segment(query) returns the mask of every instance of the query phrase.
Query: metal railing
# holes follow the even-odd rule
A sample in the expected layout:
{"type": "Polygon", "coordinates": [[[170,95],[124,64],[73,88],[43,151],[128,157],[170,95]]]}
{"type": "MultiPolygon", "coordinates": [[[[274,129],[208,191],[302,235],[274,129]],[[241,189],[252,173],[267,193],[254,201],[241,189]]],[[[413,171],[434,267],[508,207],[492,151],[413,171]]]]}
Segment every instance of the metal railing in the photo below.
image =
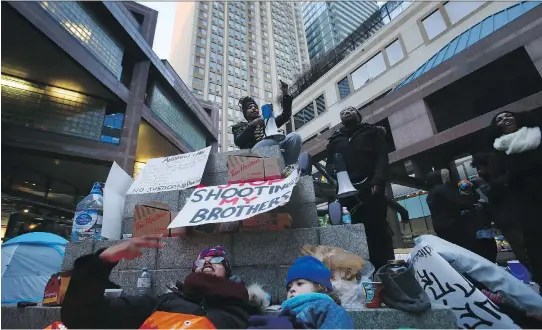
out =
{"type": "Polygon", "coordinates": [[[342,60],[361,45],[395,17],[399,14],[393,11],[401,8],[402,1],[389,1],[377,10],[355,30],[339,44],[310,65],[309,69],[301,74],[291,86],[289,91],[294,99],[342,60]]]}

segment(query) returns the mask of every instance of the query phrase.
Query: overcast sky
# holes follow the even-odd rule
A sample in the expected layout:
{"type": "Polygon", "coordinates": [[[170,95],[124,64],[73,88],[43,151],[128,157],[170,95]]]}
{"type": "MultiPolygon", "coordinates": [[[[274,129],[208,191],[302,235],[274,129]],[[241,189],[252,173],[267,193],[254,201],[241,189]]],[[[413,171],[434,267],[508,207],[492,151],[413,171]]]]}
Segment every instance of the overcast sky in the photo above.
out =
{"type": "MultiPolygon", "coordinates": [[[[168,59],[172,39],[176,5],[177,2],[161,2],[141,1],[137,2],[158,11],[158,18],[156,31],[154,40],[153,49],[156,52],[160,59],[168,59]]],[[[387,1],[378,1],[379,6],[383,4],[387,1]]]]}
{"type": "Polygon", "coordinates": [[[177,2],[151,2],[137,1],[141,4],[158,11],[158,15],[157,26],[155,34],[153,49],[156,52],[160,59],[168,59],[173,33],[174,20],[176,7],[177,2]]]}

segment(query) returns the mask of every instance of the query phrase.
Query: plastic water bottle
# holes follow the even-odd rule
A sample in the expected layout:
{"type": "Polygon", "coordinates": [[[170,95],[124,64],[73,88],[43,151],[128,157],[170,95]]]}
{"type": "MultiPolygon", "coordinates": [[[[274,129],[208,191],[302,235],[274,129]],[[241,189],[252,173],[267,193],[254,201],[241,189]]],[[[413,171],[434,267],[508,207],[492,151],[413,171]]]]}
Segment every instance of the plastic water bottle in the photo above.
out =
{"type": "Polygon", "coordinates": [[[351,215],[347,208],[348,207],[343,207],[342,210],[342,224],[345,225],[350,225],[352,222],[351,215]]]}
{"type": "Polygon", "coordinates": [[[147,267],[144,267],[141,274],[140,275],[137,280],[137,294],[141,296],[143,295],[147,295],[151,294],[151,275],[148,271],[147,267]]]}
{"type": "Polygon", "coordinates": [[[94,183],[90,194],[81,201],[76,207],[76,211],[74,217],[72,231],[72,241],[95,240],[101,240],[102,219],[103,213],[103,195],[101,183],[94,183]]]}

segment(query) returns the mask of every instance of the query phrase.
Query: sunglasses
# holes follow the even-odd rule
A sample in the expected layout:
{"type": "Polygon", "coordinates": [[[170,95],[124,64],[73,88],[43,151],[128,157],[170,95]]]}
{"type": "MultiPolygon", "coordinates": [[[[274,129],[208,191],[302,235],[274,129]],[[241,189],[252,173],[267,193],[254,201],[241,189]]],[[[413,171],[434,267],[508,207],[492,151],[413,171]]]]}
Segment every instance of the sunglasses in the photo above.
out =
{"type": "MultiPolygon", "coordinates": [[[[219,257],[212,257],[208,262],[212,264],[219,264],[223,262],[225,260],[224,257],[217,256],[219,257]]],[[[194,263],[196,267],[200,267],[204,265],[206,262],[205,258],[199,258],[201,259],[197,259],[194,263]]]]}

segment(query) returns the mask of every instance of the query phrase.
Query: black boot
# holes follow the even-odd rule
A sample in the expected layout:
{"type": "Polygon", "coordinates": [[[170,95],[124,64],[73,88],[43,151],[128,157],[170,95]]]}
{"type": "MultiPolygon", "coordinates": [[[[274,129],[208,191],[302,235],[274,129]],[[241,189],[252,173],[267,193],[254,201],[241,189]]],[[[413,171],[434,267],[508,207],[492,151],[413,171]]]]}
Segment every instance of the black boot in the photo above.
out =
{"type": "Polygon", "coordinates": [[[428,296],[419,284],[416,279],[412,268],[410,267],[400,272],[396,273],[390,271],[391,265],[387,264],[379,269],[375,275],[375,281],[380,281],[383,287],[382,292],[382,302],[392,308],[406,311],[412,313],[421,313],[431,309],[431,303],[428,296]]]}

